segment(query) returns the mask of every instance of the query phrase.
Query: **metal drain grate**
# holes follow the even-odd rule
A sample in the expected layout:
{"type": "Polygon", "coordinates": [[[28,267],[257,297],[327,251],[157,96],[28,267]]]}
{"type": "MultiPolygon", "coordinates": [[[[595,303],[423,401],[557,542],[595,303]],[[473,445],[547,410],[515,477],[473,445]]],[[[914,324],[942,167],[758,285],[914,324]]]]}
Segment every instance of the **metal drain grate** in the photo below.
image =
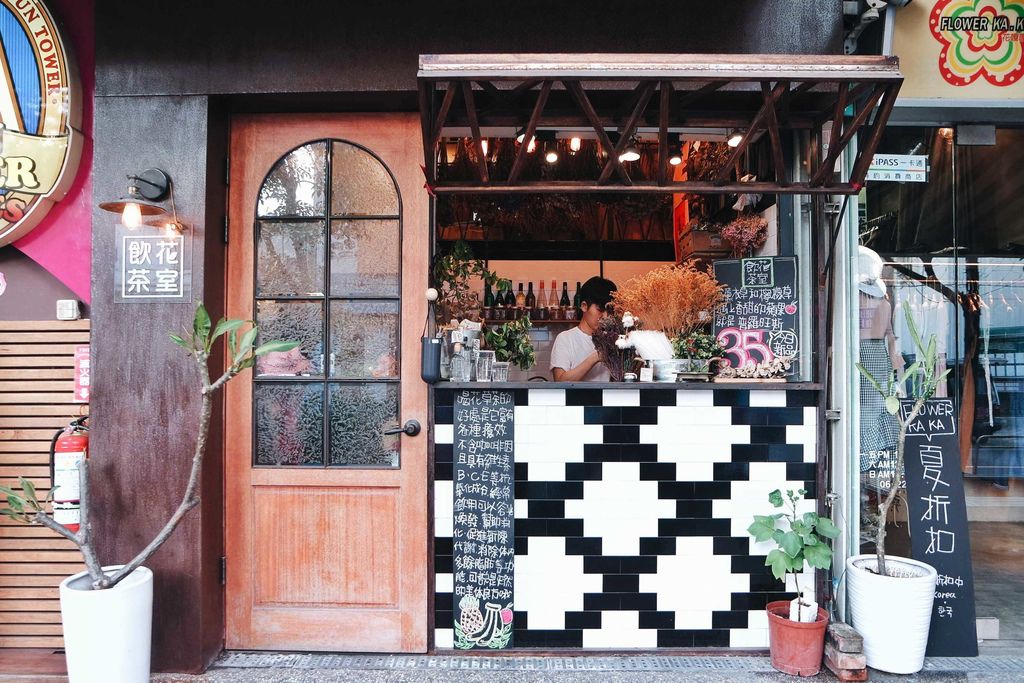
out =
{"type": "Polygon", "coordinates": [[[214,664],[213,668],[267,668],[377,670],[458,670],[523,671],[646,671],[667,672],[684,670],[766,672],[773,671],[767,657],[737,656],[589,656],[571,657],[549,656],[523,656],[519,657],[358,655],[238,652],[227,652],[214,664]]]}
{"type": "Polygon", "coordinates": [[[1024,672],[1024,657],[1006,656],[982,656],[975,658],[930,658],[926,659],[924,670],[929,671],[953,671],[958,672],[962,671],[993,672],[1024,672]]]}

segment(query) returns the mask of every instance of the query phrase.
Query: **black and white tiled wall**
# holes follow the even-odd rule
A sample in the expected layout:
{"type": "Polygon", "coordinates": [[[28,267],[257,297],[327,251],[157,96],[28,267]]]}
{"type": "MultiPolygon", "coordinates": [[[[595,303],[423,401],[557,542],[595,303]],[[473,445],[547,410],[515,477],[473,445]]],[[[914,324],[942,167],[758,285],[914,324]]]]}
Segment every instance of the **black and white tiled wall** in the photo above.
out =
{"type": "MultiPolygon", "coordinates": [[[[766,602],[792,597],[793,581],[784,589],[763,564],[770,545],[754,543],[745,531],[754,514],[769,514],[767,494],[775,488],[807,489],[803,512],[815,509],[816,392],[807,390],[625,389],[521,389],[515,393],[515,499],[514,646],[548,648],[767,647],[766,602]]],[[[435,390],[435,647],[453,648],[452,572],[453,448],[453,389],[435,390]]],[[[814,589],[810,573],[800,585],[814,589]]]]}

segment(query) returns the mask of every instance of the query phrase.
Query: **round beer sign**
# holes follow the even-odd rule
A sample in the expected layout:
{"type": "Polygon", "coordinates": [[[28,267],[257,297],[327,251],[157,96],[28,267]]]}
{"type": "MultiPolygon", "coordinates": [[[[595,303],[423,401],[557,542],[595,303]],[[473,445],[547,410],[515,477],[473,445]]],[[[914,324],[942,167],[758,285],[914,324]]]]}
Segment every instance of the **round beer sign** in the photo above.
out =
{"type": "Polygon", "coordinates": [[[31,230],[67,192],[76,175],[81,150],[80,115],[80,94],[70,58],[52,17],[40,0],[0,0],[0,68],[3,76],[0,80],[0,247],[11,243],[31,230]]]}

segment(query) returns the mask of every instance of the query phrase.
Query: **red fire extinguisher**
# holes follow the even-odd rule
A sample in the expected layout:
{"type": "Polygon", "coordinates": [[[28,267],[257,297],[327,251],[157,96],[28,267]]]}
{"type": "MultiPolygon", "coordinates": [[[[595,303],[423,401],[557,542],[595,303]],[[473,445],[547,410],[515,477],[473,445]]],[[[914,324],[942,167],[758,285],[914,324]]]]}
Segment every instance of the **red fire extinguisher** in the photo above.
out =
{"type": "Polygon", "coordinates": [[[68,426],[57,431],[52,439],[50,455],[51,479],[53,490],[53,519],[73,532],[78,532],[81,522],[80,495],[80,466],[88,456],[88,415],[72,420],[68,426]]]}

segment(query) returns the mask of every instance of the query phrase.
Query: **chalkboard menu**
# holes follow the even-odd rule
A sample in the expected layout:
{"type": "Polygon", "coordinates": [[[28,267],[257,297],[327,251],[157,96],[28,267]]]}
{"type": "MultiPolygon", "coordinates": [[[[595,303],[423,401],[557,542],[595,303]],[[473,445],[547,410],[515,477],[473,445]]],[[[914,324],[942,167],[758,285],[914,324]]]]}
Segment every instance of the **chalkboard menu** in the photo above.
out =
{"type": "Polygon", "coordinates": [[[724,354],[733,368],[772,360],[777,357],[793,357],[792,373],[798,372],[799,354],[799,303],[797,257],[758,257],[737,260],[719,260],[714,263],[714,273],[717,280],[726,286],[726,302],[716,315],[714,321],[714,334],[725,349],[724,354]]]}
{"type": "MultiPolygon", "coordinates": [[[[974,586],[963,479],[960,467],[960,449],[957,434],[957,415],[951,399],[933,399],[926,402],[923,411],[908,428],[904,458],[913,558],[931,565],[937,570],[938,576],[926,656],[977,656],[974,586]]],[[[904,399],[901,403],[902,419],[909,417],[914,401],[904,399]]]]}
{"type": "Polygon", "coordinates": [[[498,649],[511,647],[514,555],[514,396],[508,391],[464,390],[456,394],[454,416],[454,526],[453,530],[454,612],[455,647],[463,649],[483,648],[498,649]]]}

